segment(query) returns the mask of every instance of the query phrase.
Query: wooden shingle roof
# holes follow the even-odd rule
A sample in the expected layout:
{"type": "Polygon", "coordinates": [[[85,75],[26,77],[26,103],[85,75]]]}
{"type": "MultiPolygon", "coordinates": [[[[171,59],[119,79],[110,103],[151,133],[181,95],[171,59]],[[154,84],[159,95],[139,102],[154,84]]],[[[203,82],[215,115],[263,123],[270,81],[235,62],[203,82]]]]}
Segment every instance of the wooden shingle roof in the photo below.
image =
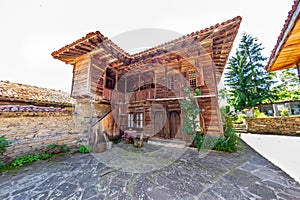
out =
{"type": "Polygon", "coordinates": [[[28,85],[24,84],[8,82],[9,81],[1,81],[0,79],[0,102],[16,102],[30,104],[46,105],[59,106],[72,106],[73,103],[74,105],[74,99],[70,97],[70,95],[69,94],[64,92],[51,89],[28,85]]]}

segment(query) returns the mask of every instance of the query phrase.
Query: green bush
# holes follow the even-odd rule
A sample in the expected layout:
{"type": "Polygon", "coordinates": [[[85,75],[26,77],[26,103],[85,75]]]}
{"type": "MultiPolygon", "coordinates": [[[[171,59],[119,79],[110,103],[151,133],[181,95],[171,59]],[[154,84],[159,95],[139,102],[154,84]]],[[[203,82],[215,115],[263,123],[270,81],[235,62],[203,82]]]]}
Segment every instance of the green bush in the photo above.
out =
{"type": "Polygon", "coordinates": [[[0,169],[3,169],[5,166],[5,164],[1,162],[0,163],[0,169]]]}
{"type": "Polygon", "coordinates": [[[214,148],[215,150],[222,151],[226,151],[231,153],[232,152],[236,150],[237,148],[239,138],[238,137],[236,134],[234,129],[229,129],[224,132],[224,137],[219,137],[219,138],[214,148]]]}
{"type": "Polygon", "coordinates": [[[201,92],[199,88],[196,88],[194,92],[194,95],[197,96],[201,96],[201,92]]]}
{"type": "Polygon", "coordinates": [[[288,109],[282,109],[280,113],[281,116],[289,116],[290,114],[288,109]]]}
{"type": "Polygon", "coordinates": [[[79,148],[79,152],[85,154],[85,153],[89,153],[92,152],[92,147],[87,145],[81,145],[79,148]]]}
{"type": "Polygon", "coordinates": [[[195,134],[192,135],[193,139],[193,142],[197,149],[200,150],[202,145],[204,141],[204,137],[199,133],[195,134]]]}
{"type": "Polygon", "coordinates": [[[24,156],[18,157],[11,162],[13,163],[9,164],[14,167],[20,167],[27,163],[31,163],[40,159],[42,157],[39,155],[29,154],[24,156]]]}
{"type": "Polygon", "coordinates": [[[243,122],[243,120],[247,118],[247,115],[245,114],[238,114],[237,117],[236,121],[235,119],[234,122],[239,123],[243,122]]]}
{"type": "Polygon", "coordinates": [[[255,109],[254,112],[254,118],[264,118],[268,117],[265,113],[261,112],[257,109],[255,109]]]}
{"type": "Polygon", "coordinates": [[[211,150],[209,149],[220,151],[231,152],[229,153],[236,151],[239,138],[238,137],[235,133],[235,131],[233,128],[226,130],[223,137],[213,136],[203,136],[200,134],[195,134],[193,138],[194,140],[194,144],[199,151],[201,149],[206,150],[211,150]]]}
{"type": "Polygon", "coordinates": [[[227,106],[221,108],[221,112],[223,124],[224,136],[219,137],[217,136],[205,136],[205,137],[200,134],[193,134],[193,142],[196,147],[199,151],[201,149],[208,150],[212,149],[214,150],[221,151],[232,152],[236,150],[239,139],[235,132],[235,130],[233,127],[232,118],[233,120],[234,114],[229,110],[231,109],[227,106]]]}
{"type": "Polygon", "coordinates": [[[5,136],[1,136],[0,139],[0,154],[5,153],[7,148],[11,143],[11,142],[6,140],[5,136]]]}
{"type": "Polygon", "coordinates": [[[43,153],[40,157],[40,159],[45,160],[50,158],[54,155],[46,153],[44,155],[43,153]]]}

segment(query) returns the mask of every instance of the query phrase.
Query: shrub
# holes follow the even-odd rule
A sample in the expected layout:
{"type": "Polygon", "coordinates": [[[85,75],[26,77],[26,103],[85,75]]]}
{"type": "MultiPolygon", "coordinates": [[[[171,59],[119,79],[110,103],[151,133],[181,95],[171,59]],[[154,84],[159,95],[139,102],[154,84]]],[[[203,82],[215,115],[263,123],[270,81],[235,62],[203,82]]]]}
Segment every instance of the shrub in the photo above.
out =
{"type": "Polygon", "coordinates": [[[0,163],[0,169],[3,169],[5,166],[5,164],[1,162],[0,163]]]}
{"type": "Polygon", "coordinates": [[[288,109],[282,109],[280,113],[281,116],[289,116],[290,114],[288,109]]]}
{"type": "Polygon", "coordinates": [[[79,152],[85,154],[85,153],[89,153],[92,152],[92,147],[87,145],[81,145],[79,148],[79,152]]]}
{"type": "Polygon", "coordinates": [[[52,154],[44,153],[46,154],[42,154],[40,157],[40,159],[44,160],[48,159],[52,157],[52,154]]]}
{"type": "Polygon", "coordinates": [[[20,167],[27,163],[31,163],[40,159],[41,157],[42,156],[38,155],[29,154],[24,156],[18,157],[12,161],[13,162],[9,165],[12,165],[14,167],[20,167]]]}
{"type": "Polygon", "coordinates": [[[219,138],[214,148],[215,150],[222,151],[226,151],[231,153],[237,149],[238,141],[239,139],[235,132],[236,131],[232,128],[233,129],[227,129],[224,133],[224,137],[219,137],[219,138]]]}
{"type": "Polygon", "coordinates": [[[202,145],[204,141],[204,137],[199,133],[195,134],[192,135],[193,139],[193,142],[197,149],[200,150],[202,145]]]}
{"type": "Polygon", "coordinates": [[[255,109],[254,112],[254,118],[264,118],[268,117],[265,113],[261,112],[257,109],[255,109]]]}
{"type": "Polygon", "coordinates": [[[238,114],[237,117],[237,119],[233,121],[236,123],[240,123],[244,121],[243,120],[247,118],[247,115],[245,114],[238,114]]]}
{"type": "Polygon", "coordinates": [[[197,96],[201,96],[201,92],[199,88],[196,88],[194,92],[194,95],[197,96]]]}
{"type": "Polygon", "coordinates": [[[229,106],[224,106],[226,107],[221,107],[221,112],[223,124],[224,136],[219,137],[217,136],[204,136],[198,133],[195,133],[191,136],[193,136],[193,143],[199,151],[201,149],[208,150],[212,149],[214,150],[221,151],[232,152],[236,150],[239,139],[235,132],[235,129],[234,129],[232,120],[235,116],[235,114],[231,112],[229,106]]]}
{"type": "Polygon", "coordinates": [[[0,154],[5,153],[7,148],[11,143],[11,142],[6,140],[5,136],[1,136],[0,139],[0,154]]]}

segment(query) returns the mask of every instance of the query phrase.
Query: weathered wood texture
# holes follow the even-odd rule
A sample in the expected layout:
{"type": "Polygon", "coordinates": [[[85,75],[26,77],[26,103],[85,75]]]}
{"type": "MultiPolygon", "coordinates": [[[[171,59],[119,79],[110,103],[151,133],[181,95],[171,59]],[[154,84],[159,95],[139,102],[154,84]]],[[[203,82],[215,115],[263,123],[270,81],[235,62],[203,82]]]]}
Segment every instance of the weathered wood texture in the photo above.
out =
{"type": "MultiPolygon", "coordinates": [[[[199,87],[204,98],[198,100],[199,106],[205,110],[201,117],[205,133],[210,134],[222,135],[222,128],[217,96],[217,85],[220,80],[241,21],[241,17],[237,17],[203,30],[195,32],[139,53],[131,55],[127,53],[105,37],[99,32],[89,33],[84,37],[52,53],[52,57],[74,65],[72,91],[72,97],[88,97],[105,102],[111,102],[114,111],[111,115],[119,117],[113,119],[110,115],[104,120],[103,125],[109,134],[117,134],[119,129],[127,129],[127,113],[143,113],[143,126],[142,131],[158,135],[165,138],[175,138],[175,133],[181,123],[181,111],[178,99],[185,95],[183,89],[189,86],[192,90],[199,87]],[[153,107],[153,104],[160,105],[158,109],[153,107]],[[115,128],[117,123],[119,127],[115,128]],[[127,108],[123,106],[127,104],[127,108]],[[161,121],[162,117],[165,121],[161,121]]],[[[178,134],[181,138],[185,138],[183,134],[178,134]]]]}
{"type": "Polygon", "coordinates": [[[73,68],[73,78],[72,91],[71,96],[75,97],[79,96],[88,95],[89,93],[89,81],[90,59],[89,57],[85,56],[85,57],[79,60],[76,63],[73,68]]]}

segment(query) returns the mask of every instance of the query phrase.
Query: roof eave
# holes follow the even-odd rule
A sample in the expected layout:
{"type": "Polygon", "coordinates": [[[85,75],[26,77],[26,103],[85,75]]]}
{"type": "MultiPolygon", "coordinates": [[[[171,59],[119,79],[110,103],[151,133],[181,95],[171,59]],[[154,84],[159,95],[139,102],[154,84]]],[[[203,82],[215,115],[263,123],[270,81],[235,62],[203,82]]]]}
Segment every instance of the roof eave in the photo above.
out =
{"type": "Polygon", "coordinates": [[[289,20],[287,21],[288,25],[284,25],[284,27],[286,26],[283,33],[279,35],[279,39],[280,37],[281,39],[274,48],[272,52],[272,54],[267,65],[265,67],[266,70],[270,72],[276,70],[272,70],[272,67],[278,56],[283,46],[288,38],[296,23],[296,22],[299,18],[298,19],[300,12],[300,5],[298,0],[296,7],[297,6],[292,15],[290,18],[288,17],[289,20]],[[282,38],[281,36],[282,34],[282,38]]]}

